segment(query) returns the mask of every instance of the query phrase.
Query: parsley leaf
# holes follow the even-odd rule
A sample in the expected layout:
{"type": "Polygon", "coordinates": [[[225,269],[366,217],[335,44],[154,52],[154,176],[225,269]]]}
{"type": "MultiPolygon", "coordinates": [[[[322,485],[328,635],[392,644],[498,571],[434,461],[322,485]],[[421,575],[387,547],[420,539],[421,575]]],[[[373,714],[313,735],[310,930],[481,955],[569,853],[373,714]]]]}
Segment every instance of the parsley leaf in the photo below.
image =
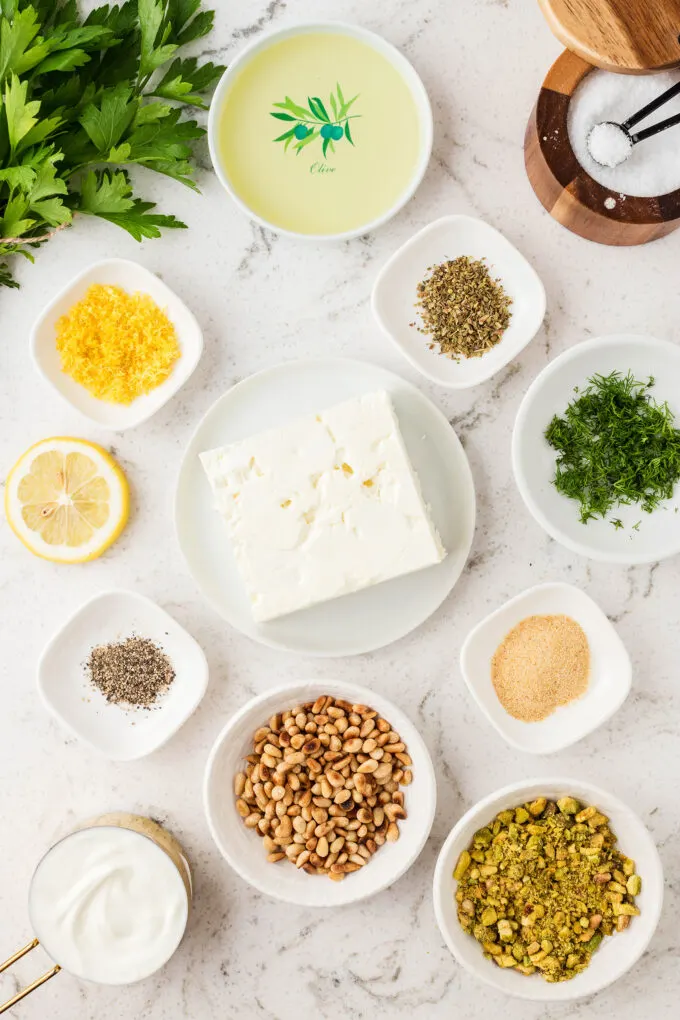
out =
{"type": "Polygon", "coordinates": [[[28,83],[20,81],[16,75],[12,75],[11,80],[5,84],[4,99],[4,108],[11,155],[15,154],[20,142],[37,123],[37,114],[40,108],[40,103],[36,101],[27,102],[27,95],[28,83]]]}
{"type": "Polygon", "coordinates": [[[167,18],[169,4],[158,0],[138,0],[138,10],[141,38],[141,56],[139,72],[141,79],[147,78],[156,70],[169,60],[177,49],[179,44],[164,44],[171,29],[167,18]]]}
{"type": "Polygon", "coordinates": [[[177,101],[203,108],[208,107],[200,94],[212,88],[222,74],[222,68],[211,63],[206,64],[199,68],[197,58],[188,58],[183,60],[178,58],[173,61],[164,76],[156,86],[152,94],[158,97],[177,101]]]}
{"type": "Polygon", "coordinates": [[[99,153],[104,154],[121,139],[136,114],[137,103],[132,101],[133,91],[122,83],[103,93],[98,105],[94,102],[88,104],[82,112],[80,123],[99,153]]]}
{"type": "Polygon", "coordinates": [[[160,228],[185,228],[186,224],[171,216],[149,213],[156,205],[132,197],[132,188],[125,172],[90,171],[83,180],[80,195],[79,212],[96,215],[125,229],[139,242],[144,238],[155,238],[160,236],[160,228]]]}

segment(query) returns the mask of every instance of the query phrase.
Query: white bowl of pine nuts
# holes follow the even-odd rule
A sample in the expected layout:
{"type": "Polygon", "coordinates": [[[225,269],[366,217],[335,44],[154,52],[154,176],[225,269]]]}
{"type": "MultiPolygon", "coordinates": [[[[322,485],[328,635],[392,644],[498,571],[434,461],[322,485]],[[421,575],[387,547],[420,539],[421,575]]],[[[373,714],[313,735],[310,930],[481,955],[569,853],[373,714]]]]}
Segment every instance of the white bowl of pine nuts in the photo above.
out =
{"type": "Polygon", "coordinates": [[[265,894],[303,906],[330,906],[358,902],[395,883],[417,859],[430,833],[436,805],[436,780],[429,752],[413,724],[393,703],[368,689],[337,681],[312,680],[280,686],[250,700],[223,728],[208,758],[204,784],[204,803],[209,829],[221,854],[241,877],[265,894]]]}

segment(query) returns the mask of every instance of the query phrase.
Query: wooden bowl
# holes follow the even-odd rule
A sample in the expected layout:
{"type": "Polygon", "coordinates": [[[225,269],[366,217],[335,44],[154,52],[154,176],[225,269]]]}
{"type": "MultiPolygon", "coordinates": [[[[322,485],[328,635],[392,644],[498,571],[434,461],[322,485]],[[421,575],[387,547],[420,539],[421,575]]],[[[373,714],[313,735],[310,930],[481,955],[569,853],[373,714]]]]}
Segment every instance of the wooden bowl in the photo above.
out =
{"type": "Polygon", "coordinates": [[[595,181],[579,163],[570,143],[568,131],[569,106],[576,89],[587,74],[594,70],[594,66],[567,49],[553,64],[544,82],[528,124],[525,140],[525,164],[530,182],[539,200],[554,219],[571,231],[585,238],[602,244],[623,246],[643,244],[669,234],[680,226],[680,189],[653,198],[628,196],[609,189],[595,181]]]}

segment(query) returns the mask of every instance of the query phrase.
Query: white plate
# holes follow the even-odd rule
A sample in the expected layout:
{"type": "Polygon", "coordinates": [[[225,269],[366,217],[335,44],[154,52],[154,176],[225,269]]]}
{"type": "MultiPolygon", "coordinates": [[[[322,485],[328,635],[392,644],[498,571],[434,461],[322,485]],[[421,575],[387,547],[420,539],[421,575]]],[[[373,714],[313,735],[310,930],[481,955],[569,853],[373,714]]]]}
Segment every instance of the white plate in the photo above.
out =
{"type": "Polygon", "coordinates": [[[149,754],[167,742],[197,708],[205,693],[208,681],[208,666],[204,653],[193,637],[156,603],[136,593],[124,591],[110,591],[102,593],[83,605],[51,640],[45,649],[38,664],[38,689],[46,707],[63,726],[86,744],[113,760],[133,760],[149,754]],[[176,674],[174,681],[153,709],[124,709],[108,702],[88,681],[85,664],[93,646],[123,640],[134,634],[151,639],[164,649],[173,664],[176,674]]]}
{"type": "Polygon", "coordinates": [[[465,814],[454,827],[443,846],[435,868],[433,888],[435,914],[445,943],[458,962],[476,977],[506,994],[536,1001],[567,1001],[596,993],[612,983],[634,966],[649,944],[659,921],[663,900],[663,874],[661,862],[652,837],[637,814],[612,794],[581,780],[567,778],[528,779],[500,789],[480,801],[465,814]],[[476,831],[487,824],[501,811],[533,800],[540,796],[553,800],[568,795],[574,796],[583,803],[596,806],[611,819],[611,826],[618,839],[617,847],[636,862],[637,873],[642,877],[642,890],[636,901],[642,914],[632,918],[629,929],[604,939],[587,969],[569,981],[549,983],[537,975],[525,976],[511,969],[502,969],[484,957],[481,945],[462,929],[458,920],[455,901],[457,883],[453,878],[453,871],[461,852],[468,847],[476,831]]]}
{"type": "Polygon", "coordinates": [[[87,418],[100,426],[119,431],[139,425],[156,413],[188,380],[199,362],[203,348],[203,336],[198,322],[181,299],[153,273],[134,261],[115,258],[95,263],[77,276],[48,304],[35,323],[30,338],[31,353],[38,372],[59,396],[87,418]],[[97,399],[84,387],[62,371],[60,356],[56,347],[56,328],[59,318],[68,312],[73,305],[84,297],[88,288],[95,283],[119,286],[131,293],[140,291],[148,294],[174,324],[181,352],[169,377],[152,391],[139,397],[127,406],[97,399]]]}
{"type": "Polygon", "coordinates": [[[304,241],[344,241],[377,229],[394,217],[412,199],[424,176],[431,156],[433,140],[433,115],[428,95],[422,81],[412,65],[397,49],[381,36],[358,25],[336,21],[315,21],[297,23],[263,34],[242,49],[230,63],[216,87],[210,106],[207,129],[209,150],[213,167],[220,182],[237,206],[249,219],[274,232],[304,241]],[[282,40],[302,34],[316,32],[332,33],[354,37],[378,52],[396,68],[410,91],[418,112],[421,133],[419,158],[411,180],[392,208],[375,219],[351,230],[338,234],[311,235],[285,229],[264,219],[252,211],[232,187],[228,176],[223,169],[219,141],[219,122],[222,105],[231,84],[247,63],[259,52],[282,40]]]}
{"type": "Polygon", "coordinates": [[[418,732],[406,715],[391,702],[368,689],[339,681],[309,680],[282,685],[251,700],[228,722],[218,737],[209,757],[204,780],[204,805],[211,834],[222,855],[241,877],[263,893],[281,900],[306,906],[333,907],[359,901],[377,893],[396,882],[417,859],[430,833],[436,806],[436,779],[428,750],[418,732]],[[368,865],[337,883],[322,876],[307,875],[285,861],[275,864],[268,862],[258,834],[245,827],[235,808],[234,777],[243,767],[245,755],[251,753],[253,733],[274,714],[294,707],[302,702],[313,701],[323,693],[356,704],[364,704],[379,712],[401,736],[412,759],[413,783],[403,788],[407,818],[399,822],[400,836],[396,842],[383,844],[368,865]]]}
{"type": "Polygon", "coordinates": [[[373,288],[372,307],[381,328],[393,341],[410,363],[428,378],[444,386],[461,389],[473,386],[487,380],[519,354],[538,332],[545,314],[546,296],[542,282],[530,264],[504,236],[482,220],[463,215],[450,215],[431,223],[402,246],[381,270],[373,288]],[[429,337],[419,332],[411,323],[422,324],[419,312],[415,308],[418,284],[425,278],[429,267],[466,255],[476,259],[486,258],[491,275],[500,279],[506,292],[513,300],[511,321],[500,342],[481,357],[462,359],[456,362],[429,348],[429,337]]]}
{"type": "Polygon", "coordinates": [[[563,583],[547,583],[529,589],[507,602],[475,627],[468,636],[461,651],[461,671],[474,700],[488,720],[510,745],[521,751],[537,754],[555,753],[575,743],[607,721],[622,705],[630,691],[632,676],[631,661],[615,629],[598,605],[579,588],[563,583]],[[496,650],[508,633],[527,616],[563,614],[575,620],[585,632],[590,649],[591,667],[588,689],[581,698],[559,708],[543,721],[528,723],[515,719],[505,711],[495,692],[491,677],[491,663],[496,650]]]}
{"type": "Polygon", "coordinates": [[[607,520],[593,520],[580,524],[578,502],[559,494],[552,483],[557,455],[545,440],[544,433],[555,414],[562,415],[574,395],[574,387],[583,388],[594,374],[607,375],[616,369],[624,375],[630,370],[639,381],[646,381],[650,375],[657,380],[650,394],[659,403],[667,401],[676,418],[676,427],[680,426],[680,347],[648,336],[621,334],[586,341],[575,346],[552,361],[537,377],[528,389],[517,414],[512,441],[513,468],[517,485],[527,507],[537,521],[551,537],[576,553],[597,560],[630,565],[657,561],[680,553],[680,491],[649,515],[636,506],[614,508],[608,517],[621,519],[625,527],[618,530],[607,520]],[[639,530],[633,530],[639,520],[639,530]]]}
{"type": "Polygon", "coordinates": [[[192,575],[211,605],[234,627],[261,643],[295,652],[323,656],[342,656],[370,651],[397,640],[424,622],[446,598],[460,575],[468,555],[474,531],[475,507],[474,487],[467,459],[457,436],[443,415],[420,391],[389,371],[367,363],[340,359],[290,361],[247,378],[222,396],[210,409],[188,445],[180,471],[176,500],[176,523],[179,542],[192,575]],[[224,524],[217,511],[207,478],[199,460],[199,453],[249,436],[354,397],[380,389],[390,392],[409,456],[421,482],[423,494],[448,554],[441,564],[263,624],[255,624],[224,524]]]}

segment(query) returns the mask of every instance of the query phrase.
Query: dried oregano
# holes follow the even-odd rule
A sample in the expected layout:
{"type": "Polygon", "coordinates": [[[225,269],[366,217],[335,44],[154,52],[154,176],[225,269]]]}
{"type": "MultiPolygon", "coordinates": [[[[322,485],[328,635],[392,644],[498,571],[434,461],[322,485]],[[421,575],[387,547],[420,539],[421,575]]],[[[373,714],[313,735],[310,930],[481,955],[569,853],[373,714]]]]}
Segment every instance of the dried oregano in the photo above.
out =
{"type": "Polygon", "coordinates": [[[422,325],[417,327],[420,332],[432,338],[431,349],[438,345],[440,353],[454,360],[464,357],[478,357],[496,345],[501,339],[510,322],[512,300],[506,293],[500,281],[492,278],[484,260],[476,260],[465,255],[428,268],[429,277],[418,284],[416,307],[420,309],[422,325]]]}

